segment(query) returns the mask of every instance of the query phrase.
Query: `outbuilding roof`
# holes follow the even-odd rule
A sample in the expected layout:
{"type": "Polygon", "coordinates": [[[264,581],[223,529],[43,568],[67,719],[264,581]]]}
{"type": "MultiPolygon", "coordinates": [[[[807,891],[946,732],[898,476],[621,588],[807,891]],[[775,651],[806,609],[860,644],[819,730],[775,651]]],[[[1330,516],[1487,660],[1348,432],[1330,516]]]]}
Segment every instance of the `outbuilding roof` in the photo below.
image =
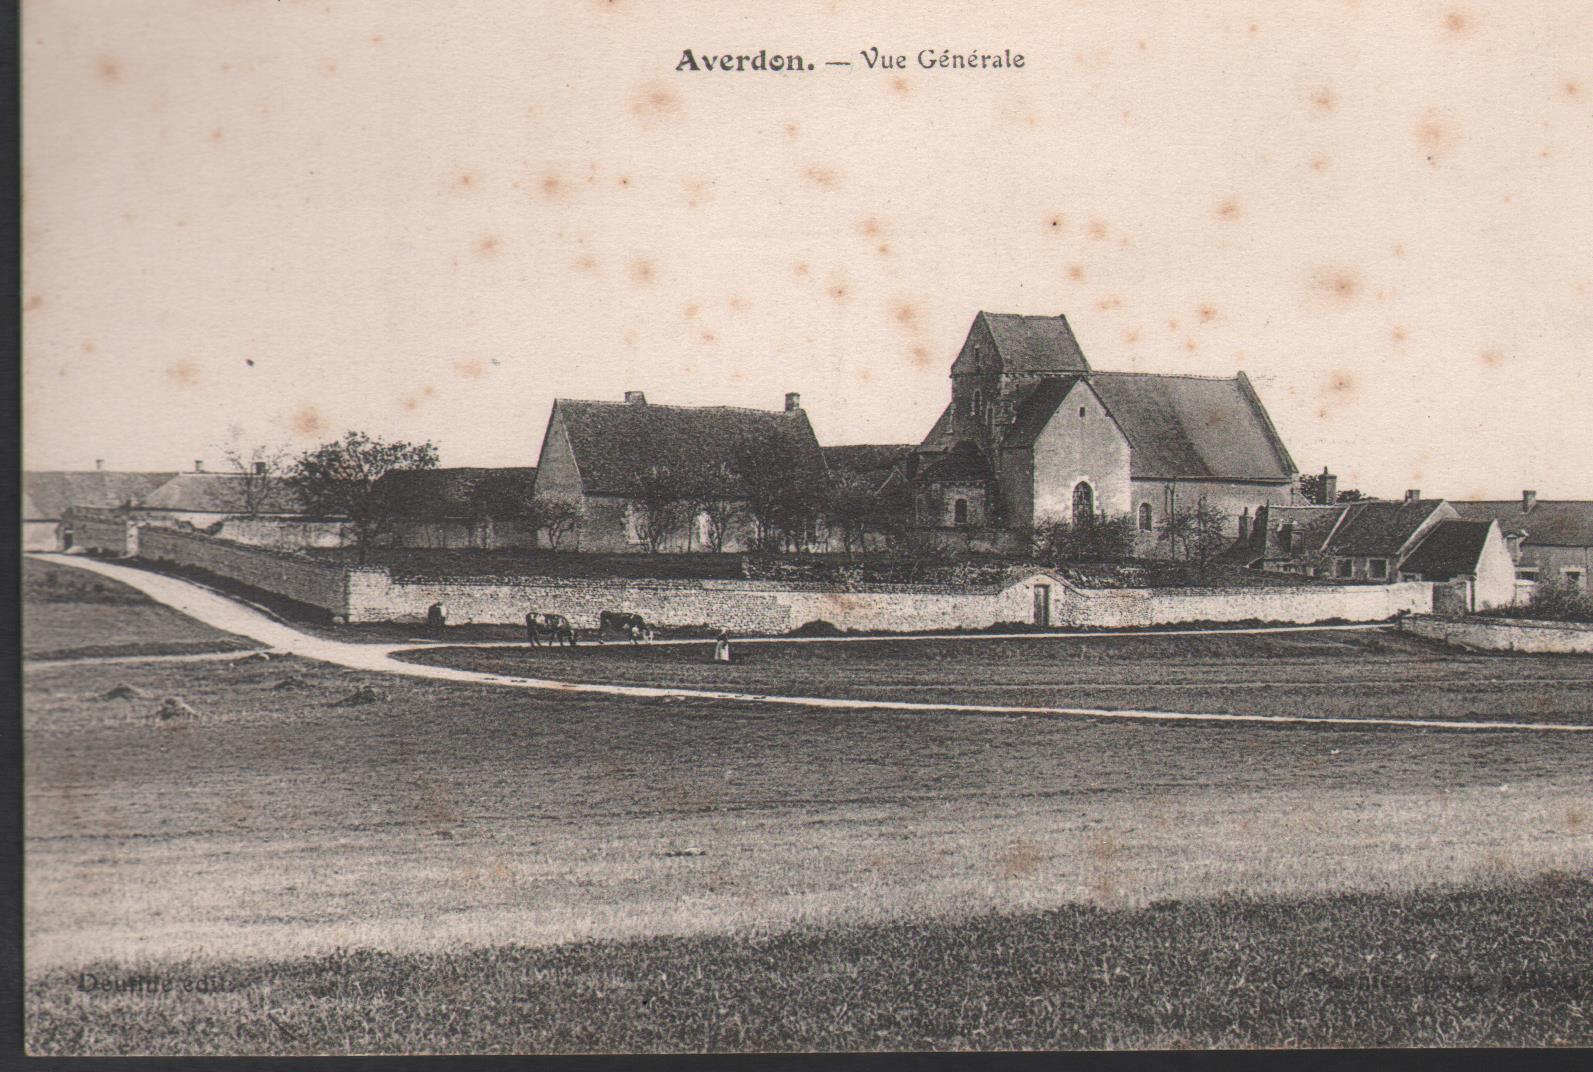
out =
{"type": "Polygon", "coordinates": [[[1441,521],[1425,535],[1416,549],[1399,567],[1401,572],[1420,574],[1425,580],[1446,581],[1458,575],[1475,573],[1484,547],[1494,523],[1491,519],[1486,521],[1450,519],[1441,521]]]}
{"type": "Polygon", "coordinates": [[[23,473],[23,515],[25,519],[59,519],[72,507],[115,509],[134,504],[174,476],[173,472],[131,472],[92,470],[88,471],[36,471],[23,473]]]}
{"type": "Polygon", "coordinates": [[[1445,505],[1444,500],[1416,499],[1412,500],[1370,500],[1343,504],[1346,516],[1332,535],[1326,549],[1332,554],[1342,556],[1394,556],[1400,553],[1425,523],[1445,505]]]}
{"type": "Polygon", "coordinates": [[[488,514],[501,503],[488,501],[483,495],[489,491],[503,499],[511,495],[528,501],[534,492],[536,467],[451,467],[447,468],[393,470],[385,474],[376,482],[375,489],[382,494],[392,496],[401,517],[412,520],[449,520],[472,519],[488,514]]]}
{"type": "Polygon", "coordinates": [[[1452,505],[1462,518],[1473,520],[1493,519],[1498,521],[1504,534],[1526,531],[1524,544],[1575,547],[1593,547],[1593,501],[1579,500],[1536,500],[1528,510],[1522,500],[1453,502],[1452,505]]]}
{"type": "Polygon", "coordinates": [[[757,448],[789,452],[799,470],[813,480],[823,480],[826,463],[804,410],[769,411],[732,407],[688,407],[635,402],[614,402],[559,399],[555,403],[554,420],[562,422],[586,494],[624,497],[639,492],[638,476],[657,466],[682,473],[732,471],[740,445],[748,442],[757,448]]]}
{"type": "MultiPolygon", "coordinates": [[[[197,513],[235,514],[248,511],[250,492],[248,481],[252,478],[236,473],[185,472],[176,474],[146,495],[136,504],[142,508],[197,513]]],[[[260,499],[255,506],[255,512],[273,514],[296,514],[304,511],[301,496],[293,487],[280,478],[267,480],[260,489],[260,499]]]]}

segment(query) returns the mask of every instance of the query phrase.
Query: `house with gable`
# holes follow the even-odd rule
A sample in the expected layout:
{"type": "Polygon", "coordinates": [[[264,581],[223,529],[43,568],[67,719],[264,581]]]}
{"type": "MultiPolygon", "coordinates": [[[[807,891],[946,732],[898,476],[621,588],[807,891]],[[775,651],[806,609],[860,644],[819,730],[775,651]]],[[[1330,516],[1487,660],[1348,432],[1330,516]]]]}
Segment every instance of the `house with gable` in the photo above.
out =
{"type": "Polygon", "coordinates": [[[1552,580],[1580,591],[1593,591],[1593,500],[1540,500],[1535,491],[1525,490],[1519,500],[1489,501],[1457,501],[1452,504],[1462,518],[1497,521],[1515,561],[1521,596],[1526,596],[1539,581],[1552,580]]]}
{"type": "Polygon", "coordinates": [[[173,472],[137,472],[111,471],[99,467],[86,471],[24,471],[22,486],[22,548],[27,551],[61,551],[75,546],[70,514],[75,510],[123,510],[136,504],[175,476],[173,472]]]}
{"type": "MultiPolygon", "coordinates": [[[[784,409],[772,411],[722,406],[690,407],[649,403],[642,391],[627,391],[624,402],[557,399],[550,414],[537,465],[537,495],[570,500],[582,506],[582,520],[568,542],[571,549],[586,551],[645,551],[640,519],[644,475],[657,468],[680,474],[718,474],[734,502],[746,501],[735,474],[738,453],[749,443],[759,450],[777,452],[794,473],[817,486],[827,479],[825,460],[797,393],[787,394],[784,409]]],[[[707,543],[707,522],[701,513],[687,520],[669,542],[670,549],[703,549],[707,543]]],[[[743,508],[724,545],[727,551],[750,550],[754,541],[754,524],[743,508]]]]}
{"type": "Polygon", "coordinates": [[[1096,371],[1085,357],[1065,316],[1032,316],[981,312],[976,316],[951,371],[952,399],[908,461],[908,476],[915,489],[915,521],[922,527],[945,529],[991,527],[1017,533],[1048,522],[1126,515],[1134,520],[1139,555],[1159,553],[1158,527],[1171,512],[1203,501],[1221,511],[1235,541],[1248,536],[1255,513],[1263,507],[1287,505],[1296,499],[1298,469],[1244,372],[1229,378],[1096,371]]]}

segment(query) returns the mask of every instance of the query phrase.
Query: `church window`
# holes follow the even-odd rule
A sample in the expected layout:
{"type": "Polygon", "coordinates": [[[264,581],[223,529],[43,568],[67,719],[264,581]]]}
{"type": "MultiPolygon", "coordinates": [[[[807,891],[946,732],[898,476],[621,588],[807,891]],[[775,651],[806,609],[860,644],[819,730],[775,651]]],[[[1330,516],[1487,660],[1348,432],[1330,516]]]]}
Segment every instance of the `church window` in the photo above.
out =
{"type": "Polygon", "coordinates": [[[1075,523],[1094,520],[1094,496],[1093,489],[1088,482],[1081,482],[1075,488],[1073,492],[1073,519],[1075,523]]]}
{"type": "Polygon", "coordinates": [[[1153,513],[1151,503],[1142,503],[1139,509],[1139,517],[1138,526],[1141,531],[1151,531],[1153,527],[1153,513]]]}
{"type": "Polygon", "coordinates": [[[954,503],[954,524],[960,527],[965,526],[969,523],[969,516],[968,501],[963,498],[957,498],[954,503]]]}

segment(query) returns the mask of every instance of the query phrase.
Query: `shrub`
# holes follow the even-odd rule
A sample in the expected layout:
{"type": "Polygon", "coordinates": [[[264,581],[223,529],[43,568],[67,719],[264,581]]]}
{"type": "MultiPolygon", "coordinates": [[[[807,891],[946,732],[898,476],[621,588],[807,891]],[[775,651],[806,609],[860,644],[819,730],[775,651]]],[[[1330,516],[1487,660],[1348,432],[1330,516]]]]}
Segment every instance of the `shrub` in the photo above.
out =
{"type": "Polygon", "coordinates": [[[1562,580],[1546,579],[1537,583],[1526,605],[1516,604],[1491,609],[1485,613],[1491,616],[1529,618],[1542,620],[1576,622],[1593,622],[1593,594],[1570,586],[1562,580]]]}

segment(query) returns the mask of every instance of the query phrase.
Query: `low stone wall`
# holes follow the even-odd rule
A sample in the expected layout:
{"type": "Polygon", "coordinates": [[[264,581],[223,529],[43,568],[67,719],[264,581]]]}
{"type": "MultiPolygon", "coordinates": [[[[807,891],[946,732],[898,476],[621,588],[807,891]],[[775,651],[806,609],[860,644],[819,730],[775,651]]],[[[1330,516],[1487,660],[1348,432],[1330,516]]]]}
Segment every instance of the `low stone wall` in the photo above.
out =
{"type": "Polygon", "coordinates": [[[221,529],[217,536],[221,539],[252,546],[291,551],[306,548],[341,548],[352,543],[351,526],[348,522],[291,518],[253,517],[229,517],[223,521],[221,529]]]}
{"type": "Polygon", "coordinates": [[[137,554],[139,527],[123,512],[78,507],[69,511],[65,521],[71,532],[73,546],[94,553],[121,556],[137,554]]]}
{"type": "Polygon", "coordinates": [[[1066,589],[1057,623],[1101,627],[1136,627],[1196,622],[1257,621],[1305,624],[1335,619],[1364,622],[1385,620],[1401,613],[1430,613],[1432,609],[1432,585],[1427,582],[1401,582],[1388,584],[1366,585],[1185,589],[1066,589]]]}
{"type": "MultiPolygon", "coordinates": [[[[252,547],[168,528],[146,526],[139,532],[137,553],[139,557],[160,562],[203,569],[253,587],[323,609],[338,617],[346,617],[348,613],[348,577],[354,572],[338,565],[319,563],[302,557],[262,548],[252,547]]],[[[386,571],[378,571],[384,579],[386,571]]]]}
{"type": "Polygon", "coordinates": [[[1417,617],[1406,620],[1405,630],[1417,635],[1457,645],[1488,650],[1565,654],[1593,654],[1593,624],[1567,623],[1504,619],[1417,617]]]}

